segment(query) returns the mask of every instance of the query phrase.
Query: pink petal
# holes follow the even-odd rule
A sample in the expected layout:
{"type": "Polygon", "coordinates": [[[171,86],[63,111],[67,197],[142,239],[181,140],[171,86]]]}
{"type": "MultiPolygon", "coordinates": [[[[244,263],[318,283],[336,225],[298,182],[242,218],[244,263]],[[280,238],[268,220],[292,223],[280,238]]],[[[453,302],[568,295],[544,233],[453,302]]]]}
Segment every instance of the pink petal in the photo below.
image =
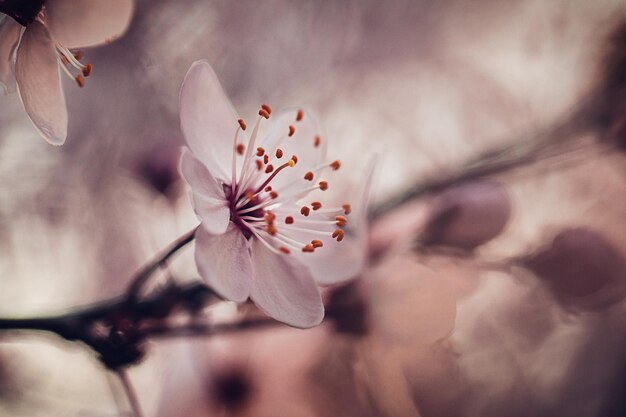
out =
{"type": "Polygon", "coordinates": [[[0,24],[0,83],[4,85],[5,93],[7,93],[15,91],[15,78],[13,70],[14,53],[18,43],[21,29],[21,26],[11,18],[5,17],[3,21],[0,24]]]}
{"type": "Polygon", "coordinates": [[[225,298],[237,302],[242,302],[247,299],[252,282],[253,270],[247,240],[238,228],[231,223],[224,234],[218,236],[210,234],[201,224],[196,233],[196,240],[195,259],[199,274],[213,290],[225,298]]]}
{"type": "Polygon", "coordinates": [[[251,246],[254,269],[255,273],[251,293],[251,297],[255,304],[270,316],[280,321],[295,327],[304,328],[312,327],[320,323],[324,315],[323,305],[318,287],[306,267],[299,263],[291,255],[279,255],[272,252],[257,239],[253,239],[251,246]]]}
{"type": "MultiPolygon", "coordinates": [[[[280,148],[284,155],[280,161],[286,162],[292,155],[296,155],[298,159],[296,166],[288,169],[275,177],[272,181],[272,188],[279,190],[295,180],[299,180],[295,187],[304,188],[313,184],[308,181],[304,180],[304,175],[309,171],[313,171],[316,167],[325,162],[327,145],[327,140],[323,134],[315,116],[312,112],[306,109],[302,110],[303,117],[301,121],[296,120],[299,109],[293,108],[282,110],[271,116],[272,126],[267,136],[263,138],[260,145],[274,157],[276,148],[280,148]],[[289,138],[290,125],[296,129],[294,135],[289,138]],[[319,146],[315,146],[317,136],[319,136],[319,146]]],[[[317,183],[320,179],[317,173],[313,183],[317,183]]]]}
{"type": "Polygon", "coordinates": [[[207,167],[214,177],[230,183],[232,168],[233,139],[238,127],[238,117],[208,62],[203,60],[194,62],[187,73],[181,89],[180,98],[180,107],[181,127],[187,143],[193,152],[207,167]]]}
{"type": "Polygon", "coordinates": [[[134,4],[133,0],[46,0],[45,9],[49,29],[55,41],[68,48],[83,48],[111,42],[123,35],[127,29],[133,14],[134,4]]]}
{"type": "Polygon", "coordinates": [[[23,35],[17,53],[15,68],[15,75],[20,95],[26,111],[34,124],[46,140],[53,145],[62,145],[66,139],[68,119],[64,95],[61,86],[56,52],[47,30],[40,22],[36,21],[28,26],[23,35]]]}
{"type": "Polygon", "coordinates": [[[181,156],[180,167],[180,171],[182,176],[190,185],[192,189],[192,198],[194,209],[200,218],[205,229],[212,234],[221,234],[225,232],[229,223],[230,211],[222,187],[213,177],[206,167],[197,159],[193,155],[187,148],[184,148],[181,156]]]}

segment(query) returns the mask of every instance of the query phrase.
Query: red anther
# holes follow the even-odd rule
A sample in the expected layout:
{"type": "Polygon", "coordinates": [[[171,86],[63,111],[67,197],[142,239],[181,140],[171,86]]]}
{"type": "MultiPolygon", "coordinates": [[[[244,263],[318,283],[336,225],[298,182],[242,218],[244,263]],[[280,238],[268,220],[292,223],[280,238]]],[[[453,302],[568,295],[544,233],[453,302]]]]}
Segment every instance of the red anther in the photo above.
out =
{"type": "Polygon", "coordinates": [[[266,119],[269,119],[270,115],[265,109],[260,109],[258,114],[266,119]]]}
{"type": "Polygon", "coordinates": [[[311,203],[311,207],[312,207],[314,211],[319,210],[322,206],[322,204],[320,202],[316,201],[311,203]]]}
{"type": "Polygon", "coordinates": [[[264,156],[263,162],[265,163],[263,164],[268,164],[269,162],[269,157],[266,153],[264,156]]]}
{"type": "Polygon", "coordinates": [[[266,186],[268,187],[265,187],[264,191],[268,192],[272,191],[272,187],[270,186],[266,186]]]}
{"type": "Polygon", "coordinates": [[[236,149],[236,151],[239,155],[243,155],[245,150],[245,146],[242,144],[237,144],[236,149]]]}
{"type": "Polygon", "coordinates": [[[320,181],[319,184],[319,188],[323,191],[327,190],[328,188],[328,182],[326,181],[320,181]]]}
{"type": "Polygon", "coordinates": [[[314,179],[314,175],[313,172],[309,171],[304,175],[304,179],[308,181],[312,181],[314,179]]]}
{"type": "Polygon", "coordinates": [[[309,216],[310,212],[310,208],[306,206],[303,206],[300,211],[302,215],[307,216],[309,216]]]}
{"type": "Polygon", "coordinates": [[[295,126],[291,125],[289,127],[289,131],[288,136],[291,137],[295,134],[295,126]]]}
{"type": "Polygon", "coordinates": [[[330,165],[331,168],[336,171],[337,170],[340,168],[341,164],[342,163],[338,160],[334,160],[330,165]]]}
{"type": "Polygon", "coordinates": [[[84,56],[82,51],[78,50],[73,53],[74,58],[78,61],[80,61],[83,57],[84,56]]]}
{"type": "Polygon", "coordinates": [[[255,159],[255,161],[257,168],[259,171],[262,170],[263,166],[263,162],[262,161],[257,159],[256,161],[255,159]]]}
{"type": "Polygon", "coordinates": [[[297,156],[296,155],[292,155],[291,158],[291,160],[295,163],[293,164],[297,164],[298,160],[297,156]]]}
{"type": "Polygon", "coordinates": [[[343,205],[342,206],[343,210],[344,208],[344,214],[347,215],[348,215],[352,212],[351,205],[347,203],[343,205]]]}
{"type": "Polygon", "coordinates": [[[271,107],[267,104],[262,104],[261,108],[266,111],[270,116],[272,112],[272,111],[271,107]]]}
{"type": "Polygon", "coordinates": [[[241,129],[245,131],[247,127],[247,126],[244,120],[242,119],[238,119],[238,123],[241,128],[241,129]]]}
{"type": "Polygon", "coordinates": [[[265,153],[265,152],[264,148],[260,147],[258,147],[257,150],[256,155],[259,157],[263,156],[265,153]]]}
{"type": "Polygon", "coordinates": [[[304,114],[303,110],[299,109],[297,112],[296,119],[298,122],[302,120],[304,116],[304,114]]]}
{"type": "Polygon", "coordinates": [[[268,223],[273,223],[273,222],[276,218],[276,216],[272,211],[268,211],[266,214],[265,219],[268,223]]]}
{"type": "Polygon", "coordinates": [[[275,154],[278,159],[282,158],[283,154],[282,148],[281,150],[280,148],[276,150],[276,154],[275,154]]]}
{"type": "Polygon", "coordinates": [[[273,236],[274,236],[277,234],[278,230],[274,224],[268,224],[266,228],[268,233],[273,236]]]}
{"type": "Polygon", "coordinates": [[[287,216],[285,219],[285,223],[288,224],[293,224],[294,222],[294,218],[291,216],[287,216]]]}
{"type": "Polygon", "coordinates": [[[86,77],[88,77],[91,73],[93,68],[92,64],[88,63],[84,65],[84,66],[81,70],[82,74],[86,77]]]}
{"type": "Polygon", "coordinates": [[[337,216],[335,217],[336,223],[337,225],[341,227],[346,225],[347,224],[347,220],[346,217],[342,216],[337,216]]]}
{"type": "Polygon", "coordinates": [[[319,240],[312,240],[311,243],[314,248],[324,247],[323,246],[323,242],[319,240]]]}
{"type": "Polygon", "coordinates": [[[345,232],[339,228],[332,233],[332,237],[336,239],[339,242],[343,240],[345,235],[345,232]]]}
{"type": "Polygon", "coordinates": [[[287,248],[283,246],[281,246],[280,248],[279,246],[279,251],[285,254],[290,254],[290,250],[287,248]]]}
{"type": "Polygon", "coordinates": [[[271,173],[274,169],[273,165],[271,164],[267,165],[267,166],[265,170],[265,173],[271,173]]]}
{"type": "Polygon", "coordinates": [[[313,245],[311,244],[307,244],[302,248],[302,252],[307,252],[311,253],[314,252],[315,249],[313,245]]]}
{"type": "Polygon", "coordinates": [[[75,78],[75,80],[77,84],[80,88],[84,87],[85,83],[85,80],[83,76],[79,74],[75,78]]]}
{"type": "Polygon", "coordinates": [[[314,141],[314,145],[316,148],[320,146],[321,142],[321,138],[318,134],[316,137],[315,135],[314,141]]]}
{"type": "Polygon", "coordinates": [[[271,191],[270,193],[270,197],[273,199],[274,199],[278,198],[279,194],[275,191],[271,191]]]}

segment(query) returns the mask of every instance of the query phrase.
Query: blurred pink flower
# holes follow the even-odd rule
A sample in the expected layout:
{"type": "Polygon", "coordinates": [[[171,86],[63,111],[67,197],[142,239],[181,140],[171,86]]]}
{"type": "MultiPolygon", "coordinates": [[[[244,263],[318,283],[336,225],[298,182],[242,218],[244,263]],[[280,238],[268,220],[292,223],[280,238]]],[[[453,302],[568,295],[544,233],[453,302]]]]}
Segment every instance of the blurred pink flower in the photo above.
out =
{"type": "Polygon", "coordinates": [[[128,26],[133,12],[133,0],[46,0],[37,2],[8,2],[0,5],[0,12],[11,16],[16,20],[5,18],[0,24],[0,82],[4,83],[6,91],[13,91],[16,83],[25,109],[34,125],[45,139],[53,145],[62,145],[66,139],[68,118],[64,95],[60,81],[59,67],[82,88],[84,77],[91,73],[91,65],[80,63],[80,53],[73,54],[69,49],[91,47],[110,42],[124,33],[128,26]],[[26,27],[22,34],[20,24],[26,27]]]}
{"type": "Polygon", "coordinates": [[[339,169],[340,161],[325,162],[326,143],[311,112],[295,109],[284,110],[272,118],[274,122],[268,134],[259,140],[259,129],[263,119],[269,119],[272,112],[270,106],[264,104],[248,138],[244,120],[238,118],[207,61],[198,61],[192,65],[182,86],[180,99],[181,125],[188,147],[183,150],[180,167],[181,174],[191,186],[193,206],[202,223],[196,233],[196,262],[200,274],[214,290],[229,300],[243,302],[249,297],[271,317],[296,327],[310,327],[320,323],[324,315],[324,309],[318,285],[333,284],[353,277],[364,262],[364,251],[355,250],[346,227],[352,207],[347,203],[328,207],[320,201],[301,202],[315,190],[326,191],[329,183],[320,175],[339,169]],[[315,267],[316,263],[324,263],[324,268],[315,267]],[[338,244],[345,239],[348,245],[338,244]]]}

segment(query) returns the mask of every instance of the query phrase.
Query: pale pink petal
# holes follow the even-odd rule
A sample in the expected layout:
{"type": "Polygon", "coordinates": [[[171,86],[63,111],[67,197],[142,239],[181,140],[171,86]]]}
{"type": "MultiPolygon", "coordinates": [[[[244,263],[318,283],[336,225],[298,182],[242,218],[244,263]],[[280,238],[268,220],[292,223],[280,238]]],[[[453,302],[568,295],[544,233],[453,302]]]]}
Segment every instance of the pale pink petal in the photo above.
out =
{"type": "Polygon", "coordinates": [[[220,295],[229,300],[237,302],[242,302],[246,300],[249,294],[252,283],[253,271],[247,240],[238,228],[232,222],[224,234],[217,236],[211,234],[201,225],[196,232],[196,240],[195,259],[199,274],[206,281],[208,285],[220,295]]]}
{"type": "Polygon", "coordinates": [[[192,189],[192,200],[194,209],[200,218],[205,229],[213,234],[221,234],[225,232],[229,222],[230,212],[222,187],[213,177],[206,167],[197,159],[193,155],[187,148],[184,148],[181,156],[180,167],[180,171],[182,176],[190,185],[192,189]]]}
{"type": "Polygon", "coordinates": [[[83,48],[111,42],[123,35],[127,29],[132,17],[134,6],[133,0],[47,0],[45,4],[45,11],[50,32],[55,41],[68,48],[83,48]]]}
{"type": "Polygon", "coordinates": [[[4,87],[6,93],[15,91],[15,78],[13,70],[13,65],[15,49],[19,40],[21,26],[11,18],[5,17],[0,23],[0,82],[4,87]]]}
{"type": "Polygon", "coordinates": [[[187,143],[194,155],[202,161],[216,178],[230,183],[232,175],[232,168],[233,140],[238,127],[238,117],[223,90],[216,76],[208,62],[203,60],[194,62],[187,73],[181,89],[180,98],[180,107],[181,127],[187,143]]]}
{"type": "Polygon", "coordinates": [[[250,295],[255,304],[270,316],[280,321],[295,327],[306,328],[314,326],[320,323],[324,315],[324,309],[319,290],[308,269],[298,262],[290,255],[279,255],[272,252],[257,239],[253,239],[251,246],[254,269],[254,278],[250,295]]]}
{"type": "Polygon", "coordinates": [[[297,187],[302,189],[316,183],[321,179],[319,175],[315,175],[314,183],[304,180],[304,175],[309,171],[314,171],[316,167],[325,162],[327,143],[315,116],[312,112],[306,109],[302,110],[303,117],[300,121],[296,121],[299,109],[284,109],[271,116],[272,127],[267,136],[264,137],[260,144],[270,155],[274,157],[277,147],[283,151],[283,157],[272,162],[275,167],[287,161],[292,155],[296,155],[298,159],[297,164],[276,176],[272,181],[272,187],[277,190],[285,189],[283,188],[297,180],[297,187]],[[295,129],[293,136],[289,137],[290,125],[295,129]],[[319,145],[316,147],[316,137],[319,137],[319,145]]]}
{"type": "Polygon", "coordinates": [[[19,93],[27,113],[44,138],[53,145],[60,145],[64,143],[67,133],[68,118],[64,94],[61,87],[59,71],[55,49],[47,30],[40,22],[36,21],[28,26],[23,35],[17,53],[15,72],[19,93]]]}

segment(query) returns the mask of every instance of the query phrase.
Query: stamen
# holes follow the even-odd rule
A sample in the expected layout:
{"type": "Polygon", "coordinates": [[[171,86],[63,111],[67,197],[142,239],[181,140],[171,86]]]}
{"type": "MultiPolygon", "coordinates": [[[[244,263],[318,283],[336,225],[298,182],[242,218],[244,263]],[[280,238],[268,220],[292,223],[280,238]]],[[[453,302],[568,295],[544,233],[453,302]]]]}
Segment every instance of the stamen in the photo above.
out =
{"type": "Polygon", "coordinates": [[[318,135],[316,135],[314,139],[314,147],[316,147],[316,148],[320,146],[321,142],[321,137],[318,135]]]}
{"type": "Polygon", "coordinates": [[[323,247],[323,242],[317,239],[311,241],[311,245],[315,248],[323,247]]]}
{"type": "Polygon", "coordinates": [[[244,120],[242,119],[238,119],[238,123],[242,130],[245,131],[247,127],[247,126],[244,120]]]}
{"type": "Polygon", "coordinates": [[[80,75],[75,76],[74,78],[77,84],[80,88],[83,88],[85,84],[85,80],[83,76],[79,74],[80,75]]]}
{"type": "Polygon", "coordinates": [[[274,169],[273,165],[271,164],[267,165],[267,166],[265,170],[265,173],[271,173],[274,169]]]}
{"type": "Polygon", "coordinates": [[[259,148],[258,146],[256,155],[259,157],[260,157],[264,156],[265,152],[264,148],[260,147],[259,148]]]}
{"type": "Polygon", "coordinates": [[[270,197],[273,199],[274,199],[278,198],[279,194],[275,191],[271,191],[270,193],[270,197]]]}
{"type": "Polygon", "coordinates": [[[82,71],[83,76],[88,77],[91,73],[93,68],[92,64],[88,63],[86,63],[82,69],[81,71],[82,71]]]}
{"type": "Polygon", "coordinates": [[[303,119],[304,115],[304,114],[303,110],[299,109],[297,112],[296,119],[297,122],[301,121],[303,119]]]}
{"type": "Polygon", "coordinates": [[[271,223],[272,222],[276,219],[276,216],[274,212],[272,211],[267,211],[265,218],[267,222],[271,223]]]}
{"type": "Polygon", "coordinates": [[[316,201],[314,202],[312,202],[311,205],[314,211],[315,211],[319,210],[322,206],[322,204],[320,202],[316,201]]]}
{"type": "Polygon", "coordinates": [[[334,160],[330,165],[331,168],[335,171],[339,169],[341,165],[341,162],[338,160],[334,160]]]}
{"type": "Polygon", "coordinates": [[[271,235],[274,236],[277,234],[278,230],[274,224],[268,224],[266,228],[267,232],[271,235]]]}
{"type": "Polygon", "coordinates": [[[272,191],[272,187],[270,186],[266,186],[268,187],[265,187],[264,191],[268,192],[272,191]]]}
{"type": "Polygon", "coordinates": [[[349,215],[351,212],[352,211],[351,206],[350,204],[346,203],[347,204],[343,204],[342,207],[344,210],[345,215],[349,215]]]}
{"type": "Polygon", "coordinates": [[[236,152],[240,155],[243,155],[245,151],[245,147],[244,145],[240,143],[241,144],[237,144],[236,148],[236,152]]]}
{"type": "Polygon", "coordinates": [[[282,158],[283,154],[282,148],[281,150],[280,148],[276,150],[276,154],[275,154],[277,159],[278,159],[282,158]]]}
{"type": "Polygon", "coordinates": [[[314,251],[315,249],[313,245],[311,244],[307,244],[302,248],[302,252],[309,253],[315,252],[314,251]]]}
{"type": "Polygon", "coordinates": [[[346,217],[342,216],[337,216],[335,217],[336,223],[337,225],[341,227],[345,226],[347,224],[347,220],[346,217]]]}
{"type": "Polygon", "coordinates": [[[261,116],[266,119],[269,119],[270,115],[266,110],[262,109],[260,109],[258,113],[261,116]]]}
{"type": "Polygon", "coordinates": [[[294,165],[297,164],[298,160],[298,159],[296,155],[292,155],[291,159],[294,163],[294,165]]]}
{"type": "Polygon", "coordinates": [[[256,161],[255,159],[256,165],[258,170],[261,171],[263,167],[263,163],[262,161],[257,159],[256,161]]]}
{"type": "Polygon", "coordinates": [[[266,111],[270,116],[272,112],[272,111],[271,107],[267,104],[262,104],[261,108],[266,111]]]}
{"type": "Polygon", "coordinates": [[[285,223],[288,224],[293,224],[294,222],[294,218],[291,216],[287,216],[285,219],[285,223]]]}
{"type": "Polygon", "coordinates": [[[332,237],[336,239],[339,243],[340,242],[344,239],[345,235],[345,232],[342,230],[341,229],[337,229],[332,233],[332,237]]]}
{"type": "Polygon", "coordinates": [[[320,181],[319,184],[319,188],[323,191],[327,190],[328,188],[328,182],[326,181],[320,181]]]}
{"type": "Polygon", "coordinates": [[[303,206],[300,211],[301,214],[305,216],[309,216],[310,212],[310,211],[309,207],[305,206],[303,206]]]}
{"type": "Polygon", "coordinates": [[[274,170],[273,166],[272,165],[268,165],[266,171],[266,173],[270,173],[268,172],[274,171],[270,176],[265,180],[261,186],[259,186],[256,192],[258,193],[259,192],[271,182],[280,171],[287,167],[291,167],[295,166],[295,162],[292,161],[294,160],[289,160],[289,161],[285,163],[278,167],[275,171],[274,170]],[[269,171],[268,170],[271,166],[271,170],[269,171]]]}
{"type": "Polygon", "coordinates": [[[314,175],[313,172],[310,171],[305,174],[304,179],[308,181],[312,181],[314,179],[314,175]]]}
{"type": "Polygon", "coordinates": [[[290,255],[290,250],[284,246],[280,246],[279,249],[279,251],[283,253],[288,255],[289,253],[290,255]]]}
{"type": "Polygon", "coordinates": [[[265,163],[263,164],[268,164],[269,162],[269,157],[266,153],[264,156],[263,162],[265,163]]]}
{"type": "Polygon", "coordinates": [[[295,134],[295,126],[291,125],[289,127],[289,131],[288,136],[291,137],[295,134]]]}

